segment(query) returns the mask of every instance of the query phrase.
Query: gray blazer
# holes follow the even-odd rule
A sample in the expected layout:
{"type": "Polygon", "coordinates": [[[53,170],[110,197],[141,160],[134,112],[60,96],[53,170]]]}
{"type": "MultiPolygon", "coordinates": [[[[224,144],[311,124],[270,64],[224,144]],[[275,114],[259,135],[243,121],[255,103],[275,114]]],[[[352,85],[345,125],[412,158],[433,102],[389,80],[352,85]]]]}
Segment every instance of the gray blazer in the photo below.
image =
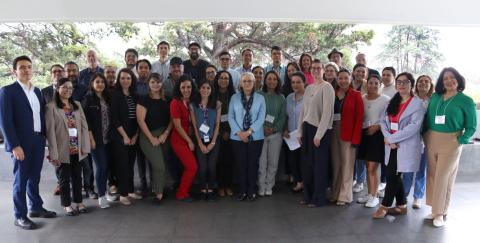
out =
{"type": "MultiPolygon", "coordinates": [[[[46,105],[46,130],[50,160],[57,160],[63,163],[70,163],[69,138],[67,119],[63,110],[56,106],[55,99],[46,105]]],[[[74,101],[79,107],[74,113],[77,131],[79,149],[79,161],[85,158],[90,152],[90,143],[87,122],[81,105],[78,101],[74,101]]]]}
{"type": "MultiPolygon", "coordinates": [[[[422,138],[420,134],[423,121],[426,110],[423,104],[423,101],[417,97],[413,97],[410,103],[405,110],[400,118],[399,125],[399,130],[395,133],[391,135],[390,121],[388,116],[385,111],[380,121],[381,129],[382,133],[386,140],[390,143],[398,144],[397,155],[397,172],[415,172],[419,170],[420,161],[423,150],[423,145],[422,138]]],[[[385,164],[388,164],[390,156],[390,146],[385,145],[385,164]]]]}

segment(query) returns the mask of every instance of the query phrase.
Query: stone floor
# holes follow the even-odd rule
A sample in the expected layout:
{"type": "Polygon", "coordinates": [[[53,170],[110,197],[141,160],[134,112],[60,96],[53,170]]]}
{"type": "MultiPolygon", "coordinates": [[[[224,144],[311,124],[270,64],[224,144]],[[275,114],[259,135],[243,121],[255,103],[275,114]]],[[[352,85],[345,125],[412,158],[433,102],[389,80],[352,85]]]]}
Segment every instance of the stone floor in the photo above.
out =
{"type": "Polygon", "coordinates": [[[332,206],[317,208],[307,208],[298,204],[300,196],[289,193],[286,186],[282,184],[278,185],[273,196],[260,199],[254,202],[238,202],[231,198],[226,198],[216,202],[197,201],[193,203],[178,202],[170,198],[164,201],[162,205],[153,205],[149,199],[137,201],[133,206],[127,207],[114,204],[108,209],[98,209],[96,200],[86,199],[85,201],[90,210],[88,214],[67,218],[60,206],[59,198],[51,193],[55,181],[50,177],[42,180],[41,190],[46,207],[59,213],[56,219],[35,219],[41,228],[33,231],[25,231],[13,226],[11,191],[11,180],[0,179],[0,216],[0,242],[43,242],[47,243],[64,242],[183,242],[302,242],[363,242],[367,243],[380,242],[430,242],[434,243],[449,242],[480,242],[478,238],[478,227],[476,219],[480,219],[480,181],[474,177],[468,178],[459,178],[455,186],[447,224],[444,228],[434,228],[430,223],[424,222],[423,217],[429,213],[428,206],[414,211],[410,206],[408,215],[375,221],[370,217],[375,209],[367,209],[356,203],[344,207],[332,206]]]}

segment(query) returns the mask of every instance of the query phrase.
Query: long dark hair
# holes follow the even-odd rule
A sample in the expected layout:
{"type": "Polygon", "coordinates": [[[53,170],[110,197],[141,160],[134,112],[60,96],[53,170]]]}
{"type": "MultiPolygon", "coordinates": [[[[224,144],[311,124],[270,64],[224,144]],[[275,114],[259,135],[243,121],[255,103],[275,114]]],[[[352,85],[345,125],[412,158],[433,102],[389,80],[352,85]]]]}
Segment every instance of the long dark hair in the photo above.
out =
{"type": "Polygon", "coordinates": [[[115,87],[116,90],[122,91],[122,87],[120,83],[120,77],[122,72],[127,73],[130,75],[131,79],[131,86],[130,84],[129,91],[130,95],[134,95],[136,88],[137,78],[136,76],[131,69],[127,68],[124,68],[120,70],[117,76],[115,87]]]}
{"type": "MultiPolygon", "coordinates": [[[[54,97],[55,102],[58,108],[63,109],[65,105],[61,100],[59,96],[59,90],[60,86],[61,86],[67,82],[71,82],[71,80],[67,78],[62,78],[57,81],[55,94],[54,97]]],[[[68,101],[71,105],[73,108],[73,110],[77,110],[78,108],[78,106],[74,101],[71,95],[68,100],[68,101]]]]}
{"type": "Polygon", "coordinates": [[[96,73],[92,75],[92,76],[89,83],[89,92],[93,94],[97,93],[96,92],[94,89],[94,84],[95,79],[100,78],[103,80],[105,87],[101,94],[104,100],[108,103],[110,100],[110,93],[108,89],[108,82],[103,74],[99,73],[96,73]]]}
{"type": "Polygon", "coordinates": [[[222,73],[226,73],[228,75],[229,79],[229,83],[227,87],[227,92],[229,99],[235,92],[235,90],[233,86],[233,80],[231,75],[228,71],[224,70],[220,70],[222,71],[217,72],[214,83],[212,92],[217,100],[220,95],[220,88],[218,82],[222,73]]]}
{"type": "MultiPolygon", "coordinates": [[[[387,107],[387,114],[390,115],[394,116],[398,113],[400,105],[402,99],[398,91],[392,98],[389,103],[387,107]]],[[[402,72],[397,76],[395,80],[402,76],[406,76],[409,81],[410,81],[411,87],[410,95],[413,96],[413,92],[415,81],[415,80],[412,74],[408,72],[402,72]]]]}
{"type": "Polygon", "coordinates": [[[200,104],[202,99],[200,92],[201,87],[205,84],[209,85],[211,89],[211,93],[208,98],[207,107],[211,109],[215,109],[216,107],[217,100],[214,94],[214,87],[206,80],[204,80],[200,82],[198,86],[198,91],[197,95],[193,98],[193,102],[196,107],[199,107],[200,104]]]}
{"type": "Polygon", "coordinates": [[[301,71],[299,72],[303,72],[300,66],[295,62],[291,62],[286,65],[285,73],[283,82],[283,86],[281,88],[281,92],[286,96],[294,91],[293,90],[291,87],[291,79],[288,75],[288,68],[289,66],[293,66],[297,71],[296,72],[301,71]]]}
{"type": "Polygon", "coordinates": [[[452,72],[456,79],[458,84],[457,89],[458,92],[463,92],[463,91],[465,88],[465,79],[455,68],[451,67],[447,67],[443,69],[439,75],[435,88],[435,92],[439,94],[444,94],[446,91],[444,85],[443,79],[445,74],[445,72],[449,71],[452,72]]]}
{"type": "Polygon", "coordinates": [[[268,92],[268,89],[266,84],[267,78],[270,74],[272,74],[276,77],[277,81],[277,84],[274,91],[276,94],[280,94],[281,88],[281,82],[280,77],[276,71],[272,70],[271,70],[267,72],[264,77],[262,89],[263,92],[266,93],[268,92]]]}
{"type": "Polygon", "coordinates": [[[313,59],[312,55],[311,55],[308,53],[304,53],[300,56],[298,64],[299,67],[299,70],[298,71],[306,72],[310,72],[311,66],[310,67],[309,70],[305,70],[305,67],[303,67],[302,61],[304,57],[306,57],[310,59],[311,63],[310,66],[313,63],[313,59]]]}
{"type": "Polygon", "coordinates": [[[196,90],[196,86],[193,81],[193,80],[189,75],[185,74],[181,76],[180,76],[174,87],[173,92],[173,98],[181,100],[183,97],[183,96],[180,90],[181,83],[185,82],[187,81],[191,83],[192,89],[191,93],[190,100],[194,100],[197,92],[196,90]]]}

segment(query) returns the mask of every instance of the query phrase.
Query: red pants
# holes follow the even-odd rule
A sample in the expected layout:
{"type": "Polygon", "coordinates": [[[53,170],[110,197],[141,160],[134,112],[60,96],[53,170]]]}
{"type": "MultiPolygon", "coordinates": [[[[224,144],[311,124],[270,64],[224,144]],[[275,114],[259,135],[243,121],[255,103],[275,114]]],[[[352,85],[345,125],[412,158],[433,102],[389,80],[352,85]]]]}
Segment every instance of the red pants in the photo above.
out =
{"type": "Polygon", "coordinates": [[[176,136],[172,136],[171,139],[172,148],[182,164],[184,169],[181,179],[179,187],[176,194],[176,199],[183,199],[189,197],[189,192],[195,178],[197,171],[197,163],[193,151],[190,150],[187,143],[183,139],[176,136]]]}

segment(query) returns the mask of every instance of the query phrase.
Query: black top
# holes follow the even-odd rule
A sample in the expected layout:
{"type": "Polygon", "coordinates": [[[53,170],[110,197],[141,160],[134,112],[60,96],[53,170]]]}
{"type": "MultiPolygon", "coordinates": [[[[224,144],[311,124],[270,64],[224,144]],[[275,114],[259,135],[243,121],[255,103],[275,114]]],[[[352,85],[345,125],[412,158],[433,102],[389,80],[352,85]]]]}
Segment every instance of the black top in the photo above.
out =
{"type": "Polygon", "coordinates": [[[341,99],[340,100],[338,96],[335,96],[334,111],[334,113],[340,113],[340,114],[342,113],[343,103],[346,97],[346,96],[341,99]]]}
{"type": "Polygon", "coordinates": [[[170,99],[165,100],[161,99],[153,99],[148,95],[140,98],[139,97],[138,104],[146,108],[147,112],[146,111],[145,121],[149,130],[152,131],[163,127],[167,127],[170,121],[170,113],[169,109],[170,103],[170,99]]]}
{"type": "Polygon", "coordinates": [[[135,95],[130,96],[126,96],[119,90],[115,90],[112,96],[110,113],[111,119],[112,138],[118,142],[123,142],[122,136],[118,133],[117,128],[121,126],[125,131],[130,138],[134,136],[137,131],[138,127],[136,120],[135,109],[137,98],[135,95]]]}
{"type": "Polygon", "coordinates": [[[186,59],[183,63],[184,67],[184,74],[188,74],[189,75],[193,78],[198,88],[198,84],[203,80],[206,79],[205,72],[206,68],[211,64],[209,62],[202,59],[199,59],[198,63],[194,66],[193,66],[191,61],[186,59]]]}
{"type": "MultiPolygon", "coordinates": [[[[96,144],[103,144],[103,137],[102,130],[103,132],[102,123],[102,117],[100,99],[94,92],[88,91],[82,103],[82,106],[84,111],[88,126],[89,130],[91,131],[94,138],[96,144]]],[[[111,128],[106,128],[109,129],[111,128]]]]}
{"type": "Polygon", "coordinates": [[[46,104],[50,103],[54,98],[54,95],[55,91],[53,87],[53,85],[49,85],[41,90],[43,96],[46,104]]]}

